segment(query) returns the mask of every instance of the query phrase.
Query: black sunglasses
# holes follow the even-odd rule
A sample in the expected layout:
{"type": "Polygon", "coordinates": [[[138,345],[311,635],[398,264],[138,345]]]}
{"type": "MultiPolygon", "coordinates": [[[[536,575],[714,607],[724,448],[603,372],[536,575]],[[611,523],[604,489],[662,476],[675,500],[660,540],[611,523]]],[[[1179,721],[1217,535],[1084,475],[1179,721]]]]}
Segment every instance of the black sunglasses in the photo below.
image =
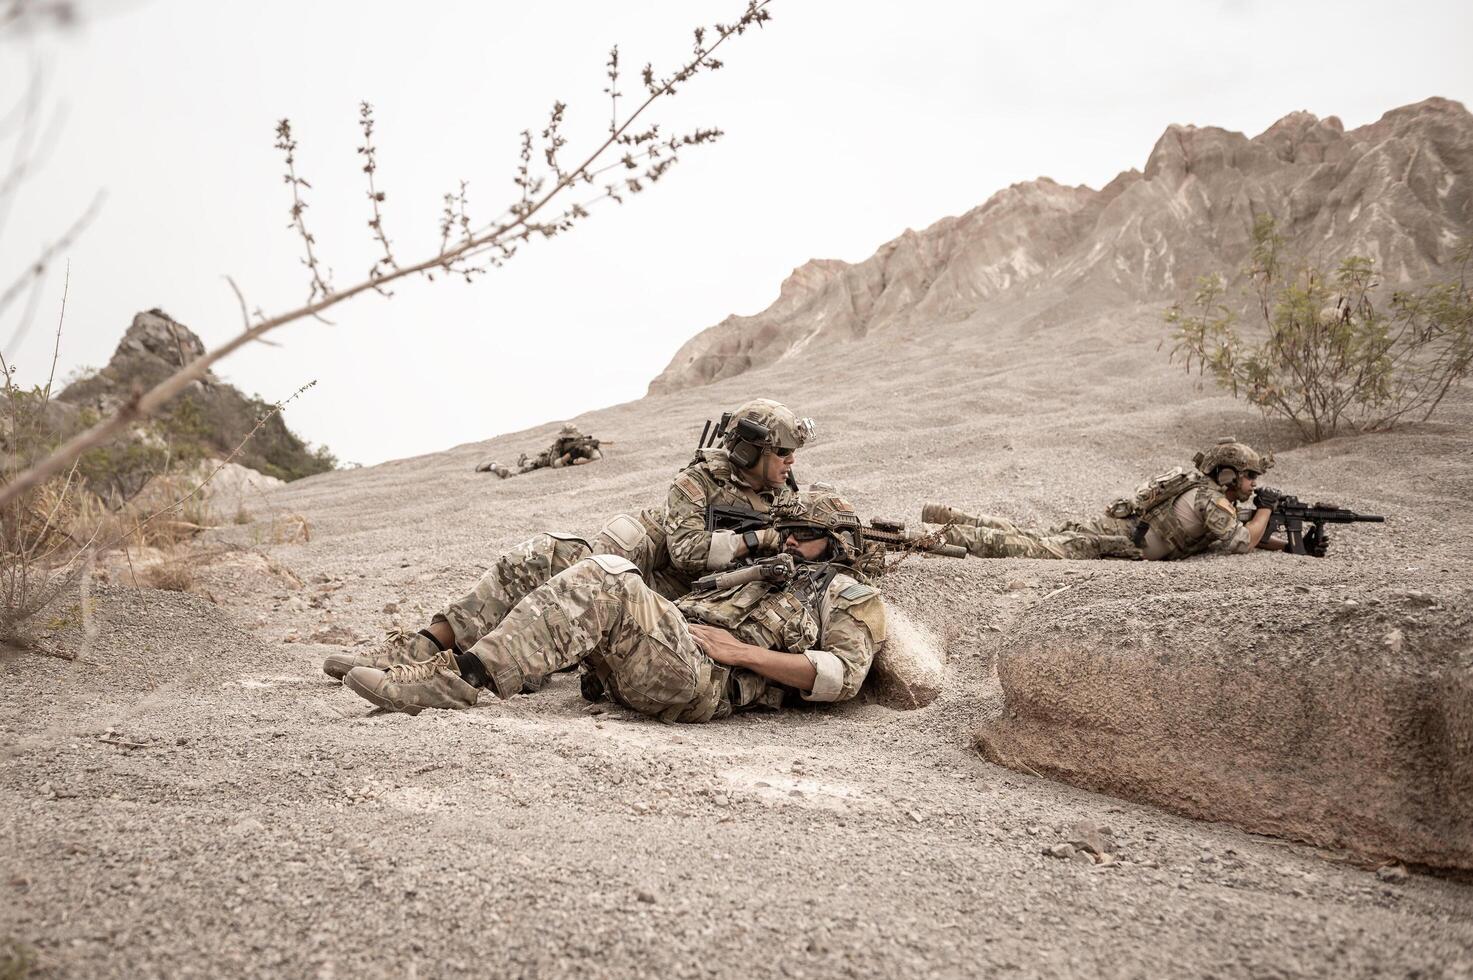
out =
{"type": "Polygon", "coordinates": [[[784,458],[792,456],[796,453],[796,448],[771,447],[767,447],[767,451],[780,458],[784,458]]]}
{"type": "Polygon", "coordinates": [[[777,529],[785,536],[791,536],[799,542],[807,542],[821,539],[826,537],[828,533],[825,529],[807,526],[790,526],[777,529]]]}

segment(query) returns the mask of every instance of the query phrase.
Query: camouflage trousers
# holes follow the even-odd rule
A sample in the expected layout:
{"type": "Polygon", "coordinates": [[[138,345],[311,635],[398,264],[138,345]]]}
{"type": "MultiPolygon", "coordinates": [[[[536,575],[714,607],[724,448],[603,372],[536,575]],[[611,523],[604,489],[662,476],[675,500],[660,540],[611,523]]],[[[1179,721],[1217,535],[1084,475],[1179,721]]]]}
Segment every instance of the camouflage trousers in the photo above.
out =
{"type": "Polygon", "coordinates": [[[480,639],[490,633],[526,595],[591,554],[617,555],[634,561],[641,575],[663,596],[674,599],[688,591],[688,584],[667,567],[661,567],[654,547],[637,519],[622,515],[609,522],[591,544],[573,535],[543,532],[507,551],[484,573],[469,593],[450,603],[444,611],[432,617],[432,622],[444,622],[452,631],[456,648],[469,651],[480,639]]]}
{"type": "Polygon", "coordinates": [[[1091,559],[1141,559],[1141,551],[1131,540],[1132,525],[1129,521],[1105,517],[1084,523],[1071,521],[1043,531],[1023,530],[1005,519],[987,515],[977,516],[959,515],[963,521],[945,529],[945,542],[966,548],[971,555],[982,558],[1091,559]]]}
{"type": "Polygon", "coordinates": [[[528,593],[491,632],[469,649],[480,660],[498,697],[506,698],[526,688],[537,688],[549,674],[583,663],[597,673],[612,698],[629,708],[667,721],[702,722],[728,715],[732,709],[726,694],[729,669],[715,663],[698,648],[678,607],[646,586],[632,562],[616,556],[602,555],[584,558],[528,593]]]}

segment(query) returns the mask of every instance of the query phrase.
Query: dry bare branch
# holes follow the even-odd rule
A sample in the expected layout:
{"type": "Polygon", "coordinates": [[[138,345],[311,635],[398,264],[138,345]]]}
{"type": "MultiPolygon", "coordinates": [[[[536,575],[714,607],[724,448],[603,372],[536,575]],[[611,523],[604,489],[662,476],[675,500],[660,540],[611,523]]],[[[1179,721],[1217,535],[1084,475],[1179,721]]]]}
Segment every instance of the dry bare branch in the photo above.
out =
{"type": "MultiPolygon", "coordinates": [[[[401,278],[422,274],[432,279],[436,269],[469,277],[486,267],[470,264],[479,259],[492,266],[501,264],[534,235],[550,239],[589,214],[587,207],[576,203],[548,222],[536,219],[570,185],[591,182],[591,169],[610,149],[638,147],[658,139],[658,127],[636,132],[632,127],[658,99],[675,94],[676,88],[699,72],[722,67],[710,54],[731,38],[770,21],[769,0],[749,0],[741,17],[734,24],[716,26],[717,40],[708,47],[698,42],[696,53],[669,77],[656,81],[649,72],[646,99],[621,122],[615,115],[610,133],[572,170],[559,170],[554,160],[552,180],[531,174],[531,133],[524,131],[521,157],[514,183],[520,190],[519,200],[506,211],[509,216],[485,226],[472,226],[465,214],[463,184],[458,210],[449,202],[441,225],[442,243],[439,253],[341,289],[334,288],[320,266],[313,238],[301,216],[306,207],[300,191],[311,186],[297,174],[295,164],[296,142],[286,119],[277,128],[277,147],[286,154],[286,180],[292,191],[291,226],[303,239],[310,278],[309,300],[302,306],[252,324],[222,345],[191,362],[148,391],[133,395],[110,417],[74,437],[0,489],[0,507],[64,469],[81,454],[117,435],[133,422],[153,414],[225,356],[285,324],[320,314],[369,290],[379,291],[401,278]],[[460,228],[460,236],[452,242],[453,229],[460,228]]],[[[627,178],[620,187],[610,184],[606,194],[621,202],[624,193],[639,193],[645,181],[654,182],[672,165],[673,155],[655,160],[639,177],[627,178]]],[[[721,132],[705,128],[667,142],[670,151],[714,141],[721,132]]]]}

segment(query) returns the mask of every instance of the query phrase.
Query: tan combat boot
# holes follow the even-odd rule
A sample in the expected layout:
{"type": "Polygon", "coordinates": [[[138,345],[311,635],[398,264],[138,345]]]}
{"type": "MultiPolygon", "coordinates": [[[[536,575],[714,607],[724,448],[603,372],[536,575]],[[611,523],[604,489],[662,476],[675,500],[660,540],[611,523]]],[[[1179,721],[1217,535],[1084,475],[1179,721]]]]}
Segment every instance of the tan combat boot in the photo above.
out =
{"type": "Polygon", "coordinates": [[[437,646],[430,639],[419,633],[400,633],[378,647],[364,654],[335,654],[326,658],[322,665],[324,674],[341,681],[354,667],[366,667],[383,671],[396,664],[410,664],[431,659],[439,652],[437,646]]]}
{"type": "Polygon", "coordinates": [[[944,504],[932,502],[924,505],[921,512],[921,523],[942,525],[951,524],[973,524],[973,518],[944,504]]]}
{"type": "Polygon", "coordinates": [[[378,706],[386,709],[415,715],[425,708],[460,709],[472,707],[478,701],[479,690],[461,678],[457,668],[453,651],[436,653],[434,659],[411,664],[398,664],[382,670],[359,666],[349,671],[343,680],[346,687],[378,706]]]}

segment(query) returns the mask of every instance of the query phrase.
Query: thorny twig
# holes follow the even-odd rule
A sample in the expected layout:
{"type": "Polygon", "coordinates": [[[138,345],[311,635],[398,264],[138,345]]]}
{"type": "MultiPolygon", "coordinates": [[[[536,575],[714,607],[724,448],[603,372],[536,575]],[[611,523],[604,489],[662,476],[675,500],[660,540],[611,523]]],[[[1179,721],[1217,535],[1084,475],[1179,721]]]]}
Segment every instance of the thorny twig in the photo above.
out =
{"type": "Polygon", "coordinates": [[[522,164],[515,180],[522,193],[506,219],[475,230],[465,215],[462,186],[461,210],[453,217],[464,237],[452,245],[447,225],[442,223],[442,247],[439,253],[412,264],[395,263],[392,271],[335,291],[321,269],[312,238],[301,216],[306,206],[300,191],[309,186],[295,171],[295,142],[287,119],[278,124],[276,146],[287,155],[286,181],[292,188],[291,226],[303,238],[311,280],[308,302],[300,307],[257,322],[212,351],[191,362],[148,391],[131,396],[110,417],[67,441],[45,458],[0,489],[1,506],[65,468],[82,453],[116,435],[134,421],[152,414],[223,358],[282,325],[307,317],[321,318],[321,313],[366,291],[378,290],[399,279],[422,273],[431,279],[436,269],[465,276],[487,268],[465,264],[484,257],[487,266],[498,266],[535,234],[550,239],[589,215],[586,205],[575,203],[547,222],[535,219],[563,190],[577,182],[591,183],[591,167],[611,148],[622,145],[627,152],[658,141],[671,154],[655,160],[641,175],[606,185],[604,194],[622,203],[623,195],[638,193],[668,170],[680,148],[712,142],[721,135],[718,129],[704,129],[660,141],[658,126],[631,133],[631,127],[657,99],[670,95],[698,72],[720,69],[722,62],[710,56],[726,41],[770,20],[769,0],[750,0],[737,22],[716,25],[717,40],[706,47],[704,31],[698,31],[694,55],[669,77],[657,78],[648,65],[643,73],[648,97],[620,123],[574,169],[562,171],[548,190],[544,179],[530,174],[531,135],[523,132],[522,164]]]}

